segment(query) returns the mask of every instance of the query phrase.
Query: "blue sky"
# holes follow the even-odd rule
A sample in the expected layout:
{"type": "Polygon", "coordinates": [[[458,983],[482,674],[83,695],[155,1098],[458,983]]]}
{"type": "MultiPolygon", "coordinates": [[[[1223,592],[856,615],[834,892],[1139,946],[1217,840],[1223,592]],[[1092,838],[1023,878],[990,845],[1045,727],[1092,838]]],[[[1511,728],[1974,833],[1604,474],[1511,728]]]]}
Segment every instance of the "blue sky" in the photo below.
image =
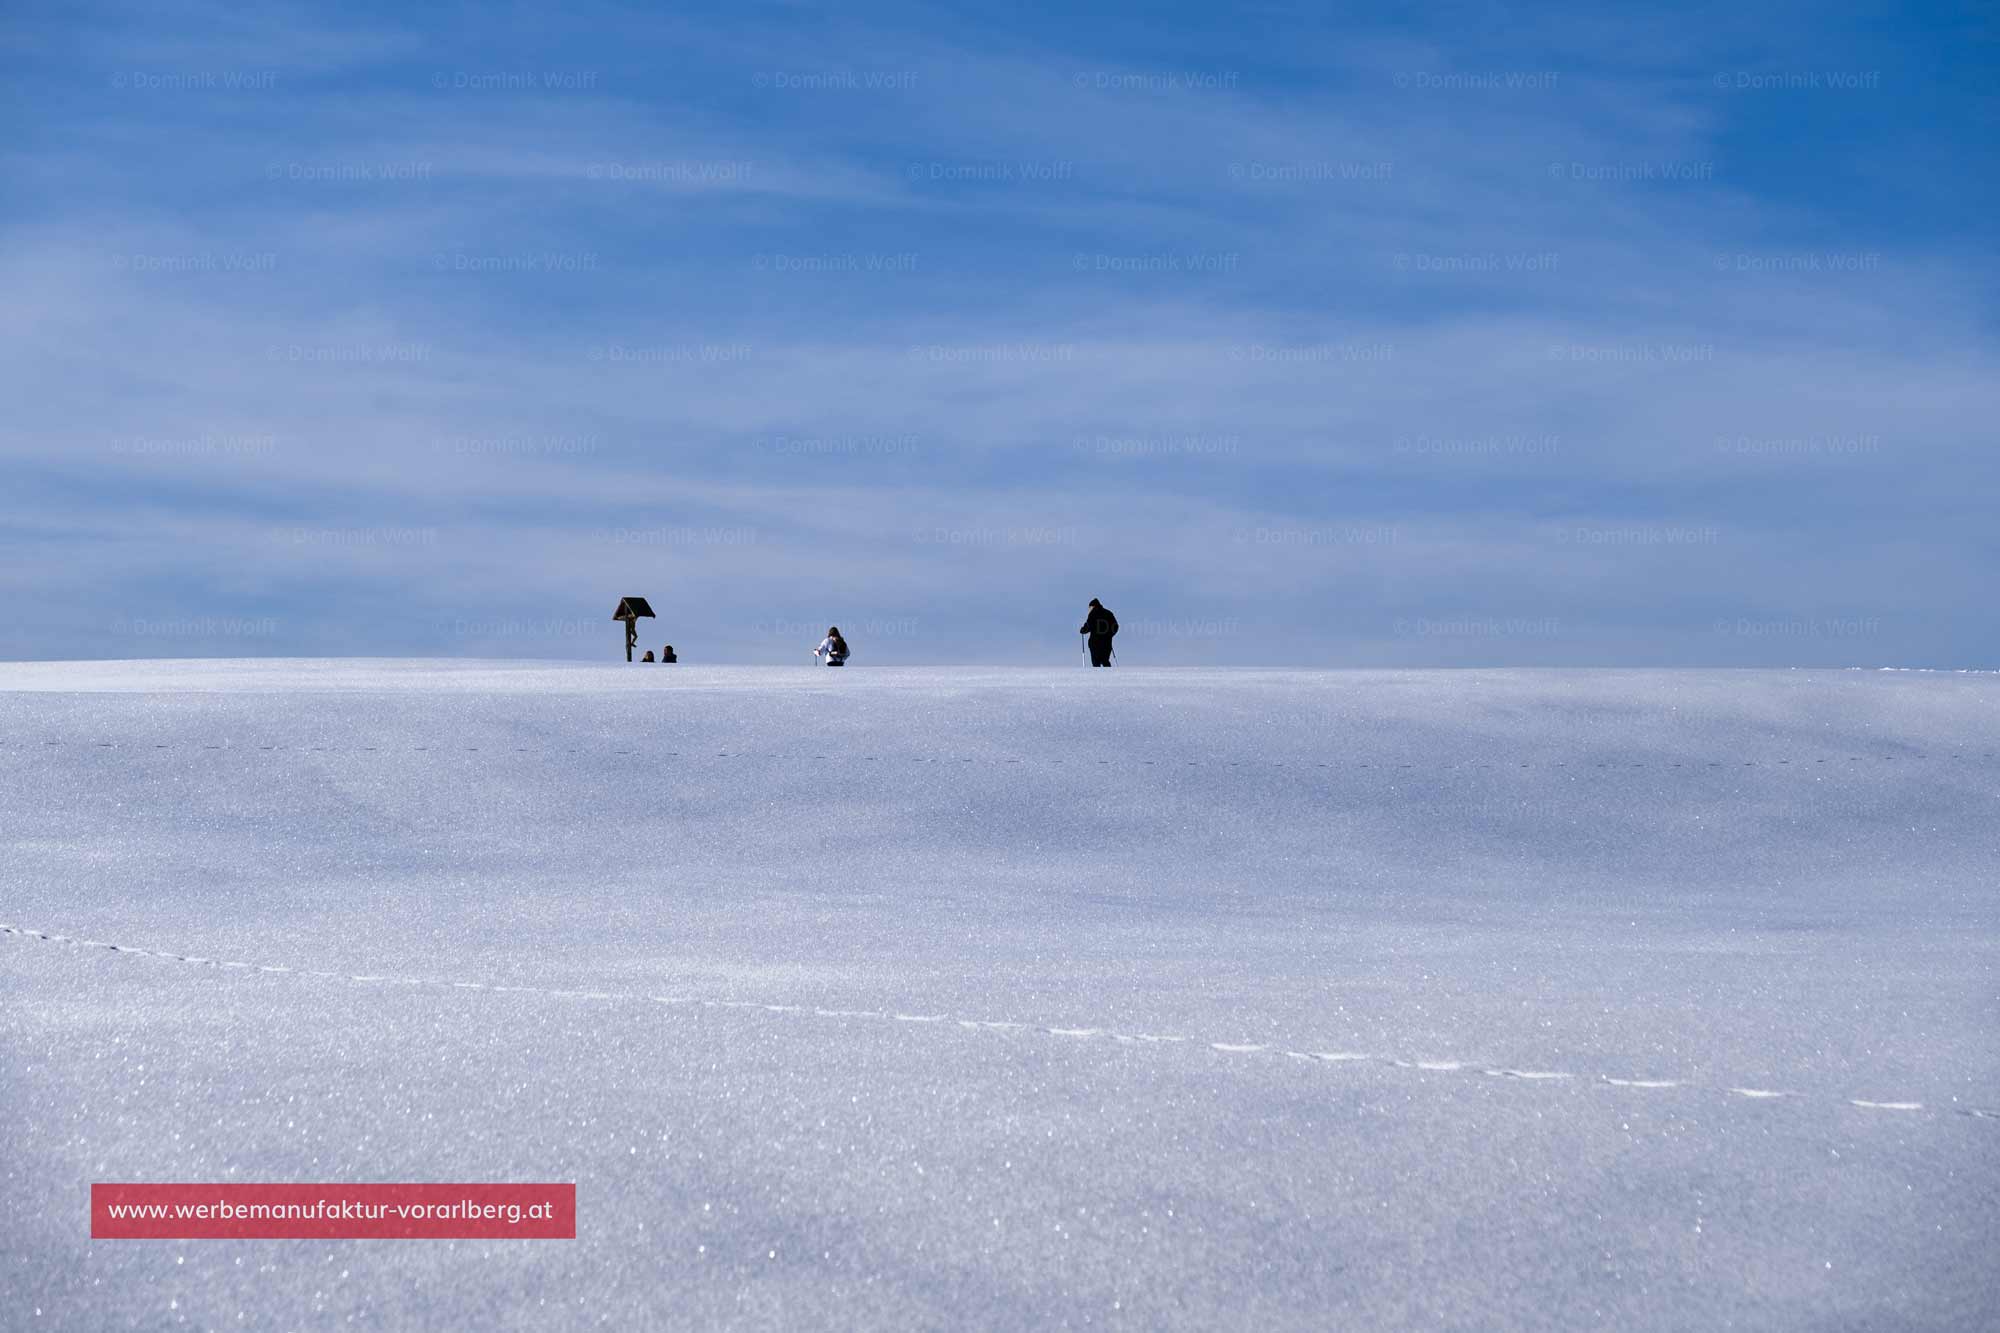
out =
{"type": "Polygon", "coordinates": [[[424,655],[608,658],[617,596],[648,595],[685,661],[796,662],[838,620],[865,662],[1067,662],[1090,595],[1120,612],[1122,661],[1174,664],[2000,664],[1995,575],[1995,23],[1976,6],[1409,8],[796,5],[536,10],[187,5],[15,7],[3,49],[13,103],[4,201],[3,656],[424,655]]]}

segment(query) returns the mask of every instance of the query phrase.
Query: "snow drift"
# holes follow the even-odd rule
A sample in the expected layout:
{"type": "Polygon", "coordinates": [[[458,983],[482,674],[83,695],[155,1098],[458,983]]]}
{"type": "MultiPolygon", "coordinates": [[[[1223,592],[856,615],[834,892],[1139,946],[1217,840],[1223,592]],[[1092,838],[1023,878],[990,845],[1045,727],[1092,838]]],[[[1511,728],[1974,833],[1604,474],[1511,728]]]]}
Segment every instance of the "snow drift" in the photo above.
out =
{"type": "Polygon", "coordinates": [[[2000,1211],[1995,799],[2000,797],[2000,676],[1871,672],[778,670],[423,662],[22,664],[0,668],[0,1276],[13,1326],[943,1327],[1985,1327],[2000,1317],[1990,1258],[2000,1211]],[[96,1242],[86,1236],[91,1180],[575,1180],[575,1242],[96,1242]]]}

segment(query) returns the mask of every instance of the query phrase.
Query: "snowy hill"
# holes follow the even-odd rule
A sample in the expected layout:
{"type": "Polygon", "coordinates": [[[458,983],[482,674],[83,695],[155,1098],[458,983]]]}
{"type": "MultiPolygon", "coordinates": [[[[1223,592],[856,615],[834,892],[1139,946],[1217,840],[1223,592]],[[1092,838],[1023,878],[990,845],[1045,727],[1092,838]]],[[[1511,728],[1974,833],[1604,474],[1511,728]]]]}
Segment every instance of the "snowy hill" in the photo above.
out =
{"type": "Polygon", "coordinates": [[[1993,1240],[2000,1231],[2000,675],[1867,672],[786,670],[436,662],[171,662],[0,665],[0,1170],[6,1327],[510,1327],[1981,1328],[2000,1323],[1993,1240]],[[85,1207],[91,1180],[575,1180],[579,1238],[566,1242],[90,1242],[85,1207]]]}

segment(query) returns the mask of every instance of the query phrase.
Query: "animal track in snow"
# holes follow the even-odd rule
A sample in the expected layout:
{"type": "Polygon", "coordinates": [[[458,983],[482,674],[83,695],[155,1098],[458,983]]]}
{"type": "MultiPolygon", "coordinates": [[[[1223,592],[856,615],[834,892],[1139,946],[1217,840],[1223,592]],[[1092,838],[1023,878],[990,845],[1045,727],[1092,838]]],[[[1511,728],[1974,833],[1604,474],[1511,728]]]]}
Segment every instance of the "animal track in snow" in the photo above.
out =
{"type": "MultiPolygon", "coordinates": [[[[223,960],[76,937],[0,923],[0,935],[176,962],[184,965],[288,975],[374,986],[385,985],[612,1002],[645,1001],[665,1005],[788,1016],[933,1025],[951,1023],[963,1031],[1032,1032],[1084,1041],[1102,1038],[1121,1044],[1177,1044],[1198,1040],[1184,1034],[1126,1033],[1102,1027],[1059,1027],[1021,1022],[873,1009],[850,1009],[709,997],[505,985],[459,980],[331,971],[223,960]]],[[[1563,1071],[1520,1069],[1438,1058],[1410,1059],[1348,1051],[1304,1051],[1264,1042],[1208,1042],[1207,1049],[1234,1057],[1278,1056],[1316,1064],[1375,1064],[1434,1073],[1477,1072],[1515,1082],[1574,1082],[1576,1075],[1563,1071]]],[[[1840,1097],[1839,1104],[1861,1110],[1929,1114],[1925,1103],[1916,1100],[1840,1097]]],[[[1699,1086],[1681,1080],[1597,1075],[1595,1083],[1622,1088],[1651,1090],[1699,1086]]],[[[1744,1099],[1807,1101],[1808,1097],[1788,1091],[1725,1085],[1719,1090],[1744,1099]]],[[[1958,1115],[2000,1122],[2000,1108],[1954,1107],[1958,1115]]]]}
{"type": "MultiPolygon", "coordinates": [[[[248,743],[164,742],[0,741],[0,748],[127,748],[153,751],[183,749],[252,755],[273,755],[297,748],[324,754],[388,754],[392,748],[365,745],[296,747],[248,743]]],[[[1178,766],[1245,769],[1288,769],[1292,767],[1413,770],[1422,767],[1435,771],[1470,771],[1495,770],[1493,762],[1466,760],[1440,765],[1419,765],[1395,761],[1334,763],[1300,760],[1177,760],[1178,766]]],[[[762,754],[734,751],[694,754],[666,750],[668,757],[728,762],[764,760],[777,763],[880,762],[881,756],[869,754],[762,754]]],[[[1869,757],[1879,762],[1938,762],[1942,760],[1991,760],[2000,756],[1990,752],[1956,752],[1945,755],[1918,753],[1844,757],[1846,763],[1865,763],[1869,757]]],[[[980,756],[910,757],[914,763],[1063,764],[1063,759],[1046,756],[980,756]]],[[[1688,770],[1683,763],[1660,760],[1648,763],[1591,762],[1590,766],[1599,769],[1618,767],[1646,771],[1688,770]]],[[[480,753],[481,747],[414,745],[408,751],[439,755],[480,753]]],[[[1545,760],[1538,763],[1516,762],[1515,771],[1541,767],[1570,767],[1570,761],[1545,760]]],[[[1740,762],[1742,766],[1760,767],[1793,764],[1792,758],[1740,762]]],[[[1836,758],[1797,758],[1796,763],[1827,764],[1836,758]]],[[[1163,766],[1167,761],[1133,760],[1136,766],[1163,766]]],[[[1703,767],[1723,767],[1722,761],[1689,761],[1703,767]]],[[[632,754],[640,751],[613,747],[611,754],[632,754]]],[[[1114,766],[1112,759],[1098,759],[1099,766],[1114,766]]],[[[513,753],[531,753],[527,748],[513,747],[513,753]]],[[[572,746],[554,752],[577,754],[572,746]]]]}

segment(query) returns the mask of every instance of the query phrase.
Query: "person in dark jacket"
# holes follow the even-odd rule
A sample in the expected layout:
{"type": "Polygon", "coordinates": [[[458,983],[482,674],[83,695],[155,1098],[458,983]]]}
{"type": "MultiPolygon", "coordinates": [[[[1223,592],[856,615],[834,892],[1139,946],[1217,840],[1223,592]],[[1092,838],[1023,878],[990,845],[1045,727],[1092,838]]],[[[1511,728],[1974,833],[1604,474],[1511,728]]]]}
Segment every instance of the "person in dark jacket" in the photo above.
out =
{"type": "Polygon", "coordinates": [[[678,659],[674,649],[670,643],[664,646],[659,660],[663,663],[677,663],[678,659]]]}
{"type": "Polygon", "coordinates": [[[1112,664],[1113,640],[1119,628],[1115,615],[1096,598],[1090,600],[1084,624],[1079,628],[1079,633],[1086,635],[1092,667],[1108,667],[1112,664]]]}

